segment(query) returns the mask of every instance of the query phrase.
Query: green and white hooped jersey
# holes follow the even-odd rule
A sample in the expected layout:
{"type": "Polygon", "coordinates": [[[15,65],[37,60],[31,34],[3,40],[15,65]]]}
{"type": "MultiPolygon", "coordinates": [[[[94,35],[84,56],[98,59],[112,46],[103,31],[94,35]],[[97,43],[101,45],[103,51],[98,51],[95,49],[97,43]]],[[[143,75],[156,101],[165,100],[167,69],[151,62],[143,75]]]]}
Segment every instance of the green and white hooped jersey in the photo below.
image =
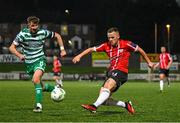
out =
{"type": "Polygon", "coordinates": [[[43,49],[43,44],[44,46],[45,39],[50,39],[54,37],[54,32],[48,31],[49,30],[40,29],[34,34],[30,33],[30,30],[27,28],[23,28],[25,29],[21,30],[14,40],[13,42],[17,47],[18,45],[22,47],[22,51],[25,57],[25,63],[33,63],[43,57],[45,57],[43,49]]]}

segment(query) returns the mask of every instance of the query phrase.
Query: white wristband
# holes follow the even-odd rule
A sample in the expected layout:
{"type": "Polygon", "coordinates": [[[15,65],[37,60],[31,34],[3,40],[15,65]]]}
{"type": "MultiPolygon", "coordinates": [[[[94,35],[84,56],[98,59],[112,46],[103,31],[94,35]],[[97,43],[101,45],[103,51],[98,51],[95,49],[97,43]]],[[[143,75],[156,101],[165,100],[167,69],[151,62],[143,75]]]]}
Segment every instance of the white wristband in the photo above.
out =
{"type": "Polygon", "coordinates": [[[64,46],[60,46],[60,50],[64,50],[64,46]]]}

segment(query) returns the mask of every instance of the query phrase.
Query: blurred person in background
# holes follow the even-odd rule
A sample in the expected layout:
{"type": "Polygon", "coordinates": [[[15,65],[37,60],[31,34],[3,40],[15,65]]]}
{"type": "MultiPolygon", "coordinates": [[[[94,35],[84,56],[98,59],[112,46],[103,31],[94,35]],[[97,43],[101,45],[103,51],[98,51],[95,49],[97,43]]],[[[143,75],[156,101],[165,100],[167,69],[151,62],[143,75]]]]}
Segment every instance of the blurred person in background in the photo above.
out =
{"type": "Polygon", "coordinates": [[[168,77],[169,77],[169,69],[173,61],[170,55],[167,51],[165,46],[162,46],[161,49],[161,54],[159,56],[159,62],[153,67],[156,68],[159,66],[159,71],[160,85],[160,92],[163,92],[163,88],[165,80],[167,80],[168,84],[169,87],[170,85],[170,81],[168,77]]]}
{"type": "Polygon", "coordinates": [[[63,86],[61,76],[60,78],[61,74],[61,69],[62,65],[58,57],[56,56],[58,55],[54,55],[53,58],[53,72],[54,74],[53,79],[55,80],[56,84],[58,87],[62,87],[63,86]]]}

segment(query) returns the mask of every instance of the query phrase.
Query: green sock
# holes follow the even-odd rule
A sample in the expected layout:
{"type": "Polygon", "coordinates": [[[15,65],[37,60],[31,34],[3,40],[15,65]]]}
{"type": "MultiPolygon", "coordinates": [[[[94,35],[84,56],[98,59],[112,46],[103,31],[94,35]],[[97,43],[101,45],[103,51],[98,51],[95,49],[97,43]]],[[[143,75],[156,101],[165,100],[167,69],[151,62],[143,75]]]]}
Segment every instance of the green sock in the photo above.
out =
{"type": "Polygon", "coordinates": [[[35,102],[37,103],[41,103],[42,101],[42,88],[41,84],[34,84],[35,86],[35,102]]]}
{"type": "Polygon", "coordinates": [[[43,91],[50,92],[54,89],[54,86],[47,84],[45,84],[45,90],[43,91]]]}

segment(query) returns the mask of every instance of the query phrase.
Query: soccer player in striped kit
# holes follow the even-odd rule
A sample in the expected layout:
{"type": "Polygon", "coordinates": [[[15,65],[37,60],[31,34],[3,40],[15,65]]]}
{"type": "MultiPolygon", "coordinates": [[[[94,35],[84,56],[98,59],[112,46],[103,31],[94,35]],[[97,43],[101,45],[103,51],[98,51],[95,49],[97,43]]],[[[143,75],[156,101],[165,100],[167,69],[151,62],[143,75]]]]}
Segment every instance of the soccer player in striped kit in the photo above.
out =
{"type": "Polygon", "coordinates": [[[159,56],[159,63],[158,63],[153,67],[155,68],[159,66],[160,70],[159,71],[160,85],[160,92],[164,91],[163,90],[164,81],[167,80],[168,82],[168,87],[170,83],[170,82],[168,78],[169,74],[169,69],[173,61],[170,55],[166,50],[166,47],[162,46],[161,49],[161,54],[159,56]]]}
{"type": "Polygon", "coordinates": [[[132,106],[131,101],[124,102],[119,100],[114,100],[111,96],[113,93],[117,91],[119,87],[120,87],[127,81],[128,75],[128,66],[129,62],[130,52],[138,52],[143,56],[149,67],[153,67],[154,65],[147,56],[143,49],[138,46],[138,45],[131,42],[131,41],[120,39],[120,35],[118,29],[115,27],[111,27],[113,28],[108,29],[107,34],[108,40],[100,45],[98,46],[92,47],[85,50],[83,52],[73,58],[75,59],[71,60],[75,63],[79,62],[82,57],[94,51],[99,52],[105,52],[109,57],[110,61],[110,65],[108,74],[107,78],[104,82],[103,86],[102,86],[100,91],[99,96],[96,101],[92,104],[91,105],[85,104],[80,105],[85,109],[90,111],[91,112],[96,112],[97,108],[101,105],[115,106],[122,107],[126,109],[132,114],[135,112],[133,107],[132,106]]]}
{"type": "Polygon", "coordinates": [[[42,91],[44,91],[51,92],[54,88],[54,86],[52,86],[46,83],[45,85],[41,80],[45,70],[46,64],[46,58],[43,49],[44,44],[46,39],[49,39],[56,38],[58,43],[60,46],[61,54],[60,54],[62,57],[66,55],[66,52],[64,48],[63,42],[61,37],[58,33],[43,29],[40,29],[39,26],[40,19],[38,17],[34,16],[31,16],[27,18],[27,22],[28,28],[24,28],[19,32],[9,48],[9,49],[11,53],[16,55],[19,59],[25,62],[26,70],[26,71],[30,76],[34,85],[35,89],[35,108],[32,110],[35,112],[42,112],[42,91]],[[22,48],[22,52],[18,51],[17,48],[17,47],[21,47],[22,48]]]}

